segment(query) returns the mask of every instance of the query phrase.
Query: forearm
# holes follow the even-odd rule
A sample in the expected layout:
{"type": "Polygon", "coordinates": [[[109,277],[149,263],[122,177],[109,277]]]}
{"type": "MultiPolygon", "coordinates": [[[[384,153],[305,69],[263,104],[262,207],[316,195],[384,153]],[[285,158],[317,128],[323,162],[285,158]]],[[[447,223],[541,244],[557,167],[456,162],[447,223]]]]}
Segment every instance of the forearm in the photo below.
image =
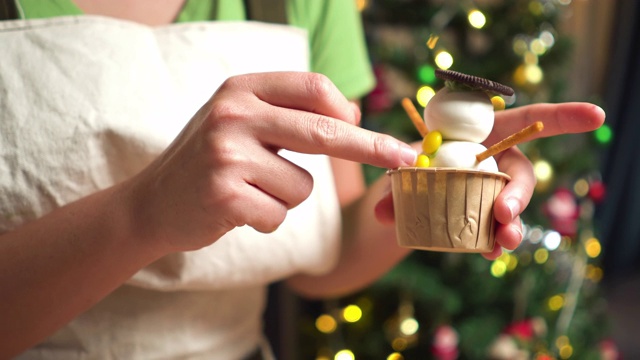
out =
{"type": "Polygon", "coordinates": [[[5,339],[0,346],[0,358],[9,358],[35,344],[95,304],[136,272],[162,255],[160,251],[136,239],[132,210],[121,185],[98,193],[58,209],[39,219],[18,228],[0,237],[0,330],[0,338],[5,339]]]}
{"type": "Polygon", "coordinates": [[[388,179],[384,177],[371,186],[363,196],[345,209],[343,216],[343,246],[338,264],[330,273],[320,276],[314,276],[301,274],[289,279],[288,283],[293,290],[305,297],[315,298],[338,297],[358,290],[371,284],[409,254],[409,250],[399,247],[396,242],[395,229],[392,224],[382,224],[375,219],[374,208],[388,187],[388,179]]]}

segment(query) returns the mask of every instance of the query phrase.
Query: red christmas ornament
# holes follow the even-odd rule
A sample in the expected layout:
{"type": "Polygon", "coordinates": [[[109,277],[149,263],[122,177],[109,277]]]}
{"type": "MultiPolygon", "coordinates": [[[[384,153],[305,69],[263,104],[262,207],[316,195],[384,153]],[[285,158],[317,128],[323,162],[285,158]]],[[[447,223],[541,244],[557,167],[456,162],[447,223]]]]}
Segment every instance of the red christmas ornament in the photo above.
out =
{"type": "Polygon", "coordinates": [[[606,192],[606,188],[603,182],[599,181],[594,181],[590,183],[588,194],[588,197],[592,200],[597,204],[601,203],[604,200],[606,192]]]}
{"type": "Polygon", "coordinates": [[[572,236],[576,234],[577,228],[577,221],[579,214],[579,208],[575,197],[572,192],[564,188],[559,188],[547,201],[544,206],[543,210],[547,217],[549,218],[552,228],[564,236],[572,236]]]}
{"type": "Polygon", "coordinates": [[[431,349],[433,357],[438,360],[453,360],[457,359],[459,354],[458,347],[459,340],[457,332],[450,326],[440,326],[435,332],[431,349]]]}
{"type": "Polygon", "coordinates": [[[509,325],[505,328],[504,333],[513,336],[522,340],[529,341],[535,336],[533,324],[531,320],[524,320],[522,321],[516,322],[509,325]]]}

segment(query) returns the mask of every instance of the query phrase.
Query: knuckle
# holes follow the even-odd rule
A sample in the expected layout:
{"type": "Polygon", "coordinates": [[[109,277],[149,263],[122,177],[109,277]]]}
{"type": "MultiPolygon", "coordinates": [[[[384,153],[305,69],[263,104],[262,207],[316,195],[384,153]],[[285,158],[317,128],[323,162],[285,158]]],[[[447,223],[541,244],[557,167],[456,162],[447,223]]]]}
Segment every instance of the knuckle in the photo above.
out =
{"type": "Polygon", "coordinates": [[[319,147],[323,148],[328,147],[334,144],[337,140],[339,136],[338,131],[338,127],[336,121],[330,118],[322,116],[317,116],[315,121],[310,121],[309,124],[311,127],[310,131],[312,138],[313,144],[319,147]]]}
{"type": "Polygon", "coordinates": [[[388,157],[391,152],[390,145],[389,147],[389,142],[386,136],[374,136],[372,140],[373,146],[373,156],[376,158],[388,157]]]}
{"type": "Polygon", "coordinates": [[[209,116],[209,120],[212,124],[217,126],[231,122],[235,122],[243,118],[242,108],[229,101],[224,101],[214,101],[211,106],[209,116]]]}
{"type": "Polygon", "coordinates": [[[244,81],[245,80],[243,80],[246,75],[238,75],[236,76],[231,76],[225,79],[222,83],[218,88],[217,92],[224,92],[228,90],[231,90],[238,87],[243,85],[244,81]]]}
{"type": "Polygon", "coordinates": [[[311,73],[307,79],[307,87],[310,93],[314,94],[320,97],[328,96],[332,93],[333,85],[329,78],[322,74],[318,73],[311,73]]]}
{"type": "Polygon", "coordinates": [[[244,164],[250,163],[252,160],[251,156],[241,149],[235,141],[229,137],[224,137],[220,138],[211,136],[207,138],[207,146],[209,155],[210,165],[212,168],[219,169],[232,166],[244,166],[244,164]]]}
{"type": "Polygon", "coordinates": [[[304,171],[296,183],[296,187],[292,190],[291,195],[291,199],[288,205],[290,209],[298,205],[308,198],[313,190],[314,182],[312,175],[305,171],[304,171]]]}

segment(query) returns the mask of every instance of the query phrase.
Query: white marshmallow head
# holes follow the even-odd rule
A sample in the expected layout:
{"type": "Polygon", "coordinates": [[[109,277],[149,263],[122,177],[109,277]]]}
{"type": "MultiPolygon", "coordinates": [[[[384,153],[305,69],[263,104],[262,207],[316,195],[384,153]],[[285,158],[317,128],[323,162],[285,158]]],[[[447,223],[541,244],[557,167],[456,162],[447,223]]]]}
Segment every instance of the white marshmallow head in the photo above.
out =
{"type": "Polygon", "coordinates": [[[488,95],[482,91],[454,90],[445,87],[438,91],[434,97],[430,100],[425,109],[424,114],[425,122],[430,132],[436,130],[440,132],[444,140],[454,140],[475,142],[480,143],[486,139],[493,128],[494,120],[494,110],[493,105],[488,95]]]}
{"type": "Polygon", "coordinates": [[[481,162],[477,162],[476,155],[482,153],[487,148],[478,143],[462,141],[444,141],[438,150],[430,160],[430,167],[445,167],[460,168],[480,170],[491,172],[498,172],[497,163],[493,157],[489,157],[481,162]]]}

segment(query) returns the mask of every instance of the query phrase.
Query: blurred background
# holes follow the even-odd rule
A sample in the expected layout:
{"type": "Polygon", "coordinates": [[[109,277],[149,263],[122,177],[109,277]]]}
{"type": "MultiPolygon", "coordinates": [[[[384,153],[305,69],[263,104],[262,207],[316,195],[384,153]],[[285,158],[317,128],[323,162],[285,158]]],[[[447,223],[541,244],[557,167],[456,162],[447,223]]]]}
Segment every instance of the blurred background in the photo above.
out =
{"type": "MultiPolygon", "coordinates": [[[[356,0],[361,11],[378,86],[364,101],[363,126],[410,141],[420,138],[399,102],[404,97],[411,98],[420,112],[443,83],[434,77],[434,68],[450,69],[494,80],[515,88],[516,95],[505,100],[507,108],[542,102],[588,101],[602,106],[608,114],[606,124],[596,132],[536,140],[519,146],[533,162],[538,184],[532,201],[523,216],[525,232],[523,245],[492,262],[476,255],[450,254],[416,251],[378,282],[351,297],[323,302],[311,302],[296,298],[278,285],[272,286],[269,333],[279,359],[386,359],[390,360],[413,359],[640,359],[640,275],[640,189],[640,142],[634,139],[640,135],[640,2],[629,0],[356,0]]],[[[369,180],[384,175],[384,169],[366,168],[369,180]]]]}

